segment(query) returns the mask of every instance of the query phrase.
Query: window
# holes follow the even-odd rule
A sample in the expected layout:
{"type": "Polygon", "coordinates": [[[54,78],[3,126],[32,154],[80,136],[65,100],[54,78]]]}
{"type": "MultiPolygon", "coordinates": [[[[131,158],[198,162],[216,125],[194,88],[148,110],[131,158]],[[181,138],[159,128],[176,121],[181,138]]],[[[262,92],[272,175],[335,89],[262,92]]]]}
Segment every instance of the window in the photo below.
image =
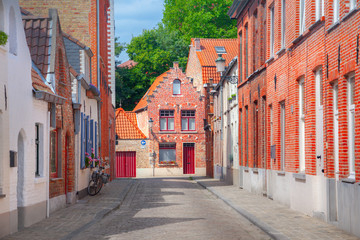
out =
{"type": "Polygon", "coordinates": [[[334,0],[333,3],[333,23],[335,23],[339,21],[339,0],[334,0]]]}
{"type": "Polygon", "coordinates": [[[281,102],[283,103],[280,103],[280,127],[281,145],[281,156],[280,169],[282,172],[285,168],[285,102],[281,102]]]}
{"type": "Polygon", "coordinates": [[[305,0],[300,0],[300,11],[299,16],[300,14],[299,19],[299,33],[300,35],[304,33],[305,29],[305,0]]]}
{"type": "Polygon", "coordinates": [[[271,104],[270,107],[270,145],[272,146],[274,144],[273,131],[273,108],[271,104]]]}
{"type": "Polygon", "coordinates": [[[324,0],[316,0],[316,21],[320,20],[323,15],[324,17],[324,0]]]}
{"type": "Polygon", "coordinates": [[[35,125],[35,152],[36,156],[35,171],[35,175],[36,177],[43,176],[43,161],[44,163],[43,156],[43,137],[42,139],[43,133],[43,129],[41,124],[37,123],[35,125]]]}
{"type": "Polygon", "coordinates": [[[257,102],[255,102],[254,107],[254,131],[253,129],[254,137],[254,160],[253,167],[256,168],[258,167],[258,134],[259,136],[258,129],[258,107],[257,102]]]}
{"type": "Polygon", "coordinates": [[[240,73],[239,77],[240,83],[242,82],[243,72],[243,55],[242,57],[243,53],[243,46],[242,31],[239,35],[240,42],[240,46],[239,61],[240,73]]]}
{"type": "Polygon", "coordinates": [[[318,104],[321,108],[323,105],[323,82],[322,75],[322,71],[321,69],[316,71],[316,77],[315,75],[317,83],[317,84],[319,88],[318,89],[318,96],[319,102],[318,100],[318,104]]]}
{"type": "Polygon", "coordinates": [[[176,144],[174,143],[160,143],[159,146],[159,163],[162,164],[176,163],[176,144]]]}
{"type": "Polygon", "coordinates": [[[248,106],[246,106],[245,109],[246,113],[245,111],[245,115],[246,133],[245,131],[246,137],[245,135],[246,139],[245,142],[246,140],[246,167],[248,167],[249,161],[248,157],[249,141],[248,143],[249,139],[249,136],[248,131],[249,127],[248,124],[249,126],[248,119],[248,106]]]}
{"type": "Polygon", "coordinates": [[[356,8],[356,0],[350,0],[350,11],[356,8]]]}
{"type": "Polygon", "coordinates": [[[241,165],[245,164],[243,162],[243,130],[242,132],[243,128],[242,124],[243,122],[242,118],[243,116],[242,109],[240,109],[240,120],[239,118],[240,124],[240,165],[241,165]]]}
{"type": "Polygon", "coordinates": [[[339,166],[339,120],[338,101],[338,93],[339,89],[338,87],[338,83],[335,83],[333,87],[333,108],[334,114],[333,112],[334,122],[334,156],[335,172],[336,180],[338,180],[339,166]]]}
{"type": "Polygon", "coordinates": [[[274,13],[274,6],[272,6],[270,10],[270,57],[273,57],[274,55],[274,16],[275,18],[274,13]]]}
{"type": "Polygon", "coordinates": [[[9,17],[9,37],[8,41],[10,45],[9,52],[13,54],[13,55],[17,55],[17,34],[16,17],[15,12],[13,7],[11,7],[9,17]]]}
{"type": "Polygon", "coordinates": [[[180,95],[181,93],[181,84],[180,80],[174,80],[173,83],[173,95],[180,95]]]}
{"type": "Polygon", "coordinates": [[[248,25],[246,25],[245,28],[245,75],[247,79],[248,76],[248,64],[249,66],[248,59],[248,25]]]}
{"type": "Polygon", "coordinates": [[[0,31],[4,31],[4,15],[5,17],[4,10],[2,0],[0,0],[0,31]]]}
{"type": "Polygon", "coordinates": [[[304,172],[305,170],[305,117],[304,112],[305,107],[304,88],[304,79],[299,80],[299,168],[300,172],[304,172]]]}
{"type": "Polygon", "coordinates": [[[160,113],[160,130],[163,131],[167,130],[169,131],[173,131],[174,129],[174,110],[161,110],[160,113]]]}
{"type": "Polygon", "coordinates": [[[286,0],[282,0],[281,11],[281,47],[284,48],[285,48],[285,38],[286,22],[286,0]]]}
{"type": "Polygon", "coordinates": [[[257,54],[256,49],[258,45],[258,39],[257,35],[258,31],[258,18],[257,11],[255,11],[254,16],[253,23],[253,27],[252,29],[253,33],[252,56],[252,72],[255,72],[256,68],[256,57],[255,57],[258,53],[257,54]]]}
{"type": "Polygon", "coordinates": [[[355,178],[355,101],[354,103],[355,95],[355,76],[350,76],[348,79],[347,101],[348,103],[348,154],[349,168],[350,178],[355,178]]]}
{"type": "Polygon", "coordinates": [[[195,111],[191,110],[181,111],[182,116],[181,117],[181,127],[183,131],[194,131],[195,129],[195,111]]]}
{"type": "Polygon", "coordinates": [[[50,161],[51,177],[58,177],[58,130],[54,130],[50,132],[50,161]]]}

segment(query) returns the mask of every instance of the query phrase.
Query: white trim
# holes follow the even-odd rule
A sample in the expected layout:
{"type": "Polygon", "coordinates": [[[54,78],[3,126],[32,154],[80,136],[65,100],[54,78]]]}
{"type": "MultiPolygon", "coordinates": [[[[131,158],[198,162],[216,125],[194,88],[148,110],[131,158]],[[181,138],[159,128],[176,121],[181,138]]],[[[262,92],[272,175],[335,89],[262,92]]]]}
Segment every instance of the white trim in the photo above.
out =
{"type": "Polygon", "coordinates": [[[355,101],[355,96],[354,98],[355,92],[355,80],[355,75],[353,74],[348,77],[347,82],[347,110],[348,119],[347,117],[348,125],[348,152],[349,174],[350,174],[349,178],[355,178],[355,101]],[[352,87],[352,83],[353,81],[353,85],[352,87]],[[354,95],[351,94],[354,93],[354,95]]]}
{"type": "Polygon", "coordinates": [[[306,168],[305,161],[305,116],[304,112],[305,106],[305,94],[304,83],[304,79],[302,78],[299,82],[299,172],[305,172],[306,168]]]}

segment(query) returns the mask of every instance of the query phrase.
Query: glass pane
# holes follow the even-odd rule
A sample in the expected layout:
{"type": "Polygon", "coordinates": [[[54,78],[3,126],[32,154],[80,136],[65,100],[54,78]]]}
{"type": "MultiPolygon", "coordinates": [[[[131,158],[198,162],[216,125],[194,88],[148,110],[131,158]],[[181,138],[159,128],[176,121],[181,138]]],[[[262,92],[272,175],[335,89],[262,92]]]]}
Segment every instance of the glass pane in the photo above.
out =
{"type": "Polygon", "coordinates": [[[159,152],[159,161],[162,162],[176,161],[176,150],[174,149],[160,149],[159,152]]]}
{"type": "Polygon", "coordinates": [[[182,130],[188,130],[188,119],[186,118],[182,118],[181,121],[182,130]]]}
{"type": "Polygon", "coordinates": [[[173,94],[180,94],[180,81],[178,80],[174,80],[173,85],[173,94]]]}
{"type": "Polygon", "coordinates": [[[160,130],[166,130],[167,129],[166,126],[166,118],[160,118],[160,130]]]}
{"type": "Polygon", "coordinates": [[[50,133],[50,160],[51,168],[51,172],[56,172],[56,132],[51,131],[53,132],[50,133]]]}
{"type": "Polygon", "coordinates": [[[334,87],[334,99],[335,109],[338,110],[338,87],[337,83],[334,87]]]}
{"type": "Polygon", "coordinates": [[[189,121],[189,130],[195,130],[195,118],[190,118],[189,121]]]}
{"type": "Polygon", "coordinates": [[[174,118],[168,118],[168,130],[174,130],[174,118]]]}
{"type": "Polygon", "coordinates": [[[350,93],[350,104],[352,105],[354,104],[355,90],[355,83],[354,78],[355,77],[351,78],[349,83],[350,90],[349,95],[350,93]]]}

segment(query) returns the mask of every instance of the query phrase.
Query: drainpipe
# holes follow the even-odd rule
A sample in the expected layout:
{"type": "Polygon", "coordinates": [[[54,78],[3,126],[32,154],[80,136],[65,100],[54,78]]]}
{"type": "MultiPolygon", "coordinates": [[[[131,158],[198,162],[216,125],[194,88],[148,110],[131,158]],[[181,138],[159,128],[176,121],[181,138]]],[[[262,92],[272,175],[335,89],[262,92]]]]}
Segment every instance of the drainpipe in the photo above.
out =
{"type": "MultiPolygon", "coordinates": [[[[223,112],[223,85],[221,85],[220,88],[220,97],[221,105],[220,112],[221,122],[220,135],[221,143],[219,144],[222,144],[223,140],[223,117],[224,119],[223,112]]],[[[221,179],[223,179],[223,167],[224,169],[223,162],[223,147],[220,147],[221,164],[222,169],[221,172],[221,179]]]]}
{"type": "MultiPolygon", "coordinates": [[[[49,175],[50,170],[49,169],[50,161],[47,161],[46,172],[46,206],[46,217],[49,218],[50,209],[50,205],[49,200],[50,200],[49,195],[49,189],[50,173],[49,175]]],[[[49,111],[48,113],[48,115],[47,120],[48,118],[47,125],[47,130],[48,142],[50,146],[50,121],[51,123],[50,117],[51,115],[49,111]]],[[[47,152],[47,156],[49,153],[50,152],[47,152]]]]}
{"type": "MultiPolygon", "coordinates": [[[[99,10],[100,4],[100,0],[97,0],[97,87],[100,92],[101,92],[100,85],[101,78],[100,77],[100,8],[99,10]]],[[[98,102],[98,129],[99,135],[98,133],[99,138],[99,142],[98,149],[99,147],[98,156],[101,156],[101,142],[102,144],[101,137],[101,104],[102,103],[98,102]]]]}

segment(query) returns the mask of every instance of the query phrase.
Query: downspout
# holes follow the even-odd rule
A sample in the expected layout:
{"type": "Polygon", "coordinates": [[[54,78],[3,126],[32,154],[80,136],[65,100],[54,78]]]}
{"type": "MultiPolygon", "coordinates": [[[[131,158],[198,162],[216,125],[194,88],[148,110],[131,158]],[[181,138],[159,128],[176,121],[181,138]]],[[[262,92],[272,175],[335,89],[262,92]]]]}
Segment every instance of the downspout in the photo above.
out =
{"type": "MultiPolygon", "coordinates": [[[[99,11],[100,4],[100,0],[97,0],[97,11],[96,9],[97,15],[97,58],[97,87],[100,92],[101,92],[100,85],[101,78],[100,77],[100,9],[99,11]]],[[[101,102],[98,102],[98,132],[99,140],[98,138],[99,143],[98,146],[99,150],[98,153],[98,157],[101,156],[101,132],[101,102]]]]}
{"type": "MultiPolygon", "coordinates": [[[[50,172],[49,167],[50,161],[47,161],[48,165],[46,167],[46,201],[46,217],[49,218],[50,210],[50,205],[49,201],[50,199],[49,194],[49,190],[50,172]]],[[[50,146],[50,121],[51,123],[50,117],[51,119],[50,115],[51,115],[49,111],[48,112],[47,130],[48,142],[50,146]]],[[[47,156],[49,153],[50,152],[47,152],[47,156]]]]}
{"type": "MultiPolygon", "coordinates": [[[[220,88],[220,97],[221,105],[220,112],[221,122],[220,135],[221,145],[223,142],[223,117],[224,119],[223,112],[223,85],[221,85],[220,88]]],[[[221,164],[221,179],[223,179],[223,170],[224,166],[223,161],[223,147],[224,146],[220,147],[221,164]]]]}

